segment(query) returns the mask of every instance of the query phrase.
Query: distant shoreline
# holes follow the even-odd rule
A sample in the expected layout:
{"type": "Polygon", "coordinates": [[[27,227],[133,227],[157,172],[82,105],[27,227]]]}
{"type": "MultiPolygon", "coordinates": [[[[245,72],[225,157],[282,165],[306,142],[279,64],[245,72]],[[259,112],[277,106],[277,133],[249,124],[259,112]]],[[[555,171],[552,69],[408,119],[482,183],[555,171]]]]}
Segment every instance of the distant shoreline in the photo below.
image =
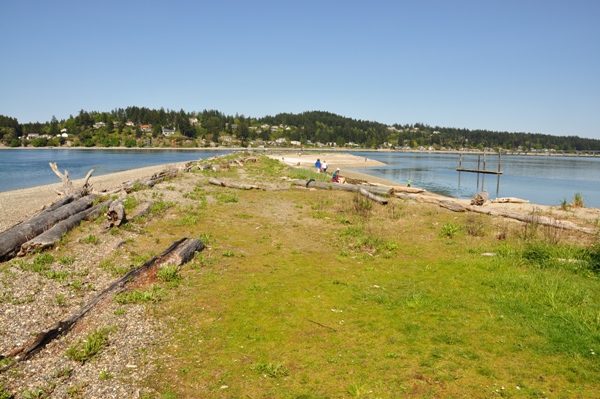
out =
{"type": "MultiPolygon", "coordinates": [[[[393,149],[375,149],[353,148],[302,148],[280,147],[253,148],[241,147],[69,147],[65,146],[57,147],[11,147],[0,144],[0,150],[88,150],[101,151],[105,150],[142,151],[168,151],[172,150],[179,151],[242,151],[266,153],[279,152],[285,153],[289,152],[298,153],[338,153],[361,152],[400,153],[417,153],[450,154],[486,155],[493,156],[498,154],[497,152],[478,150],[427,150],[403,149],[399,150],[393,149]]],[[[509,155],[514,156],[571,157],[600,158],[600,151],[592,154],[585,152],[575,154],[571,153],[564,154],[545,152],[540,153],[536,152],[520,152],[509,151],[500,153],[502,156],[509,155]]]]}

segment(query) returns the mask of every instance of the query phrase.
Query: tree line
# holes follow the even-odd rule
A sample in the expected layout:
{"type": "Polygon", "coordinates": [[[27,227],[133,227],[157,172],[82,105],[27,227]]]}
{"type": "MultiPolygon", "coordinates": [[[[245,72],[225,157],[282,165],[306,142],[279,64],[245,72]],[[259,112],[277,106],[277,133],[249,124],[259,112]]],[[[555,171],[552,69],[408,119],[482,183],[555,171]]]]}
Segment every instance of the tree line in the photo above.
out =
{"type": "Polygon", "coordinates": [[[80,110],[77,115],[61,120],[53,116],[51,120],[43,123],[19,123],[16,118],[0,115],[0,141],[7,146],[59,146],[64,145],[92,147],[143,146],[193,146],[223,144],[224,138],[229,138],[229,142],[245,146],[260,143],[266,143],[283,138],[288,142],[293,141],[309,146],[319,143],[340,147],[349,146],[364,148],[425,148],[457,150],[463,149],[486,148],[514,151],[546,150],[567,152],[600,150],[600,140],[569,136],[558,136],[536,133],[491,131],[479,129],[473,130],[462,128],[431,126],[423,123],[386,125],[375,121],[358,120],[322,111],[310,111],[297,114],[285,113],[257,118],[240,115],[226,115],[216,110],[205,110],[198,112],[190,112],[130,106],[106,112],[80,110]],[[163,134],[163,129],[174,129],[175,133],[167,139],[163,134]],[[39,137],[31,139],[36,133],[39,137]]]}

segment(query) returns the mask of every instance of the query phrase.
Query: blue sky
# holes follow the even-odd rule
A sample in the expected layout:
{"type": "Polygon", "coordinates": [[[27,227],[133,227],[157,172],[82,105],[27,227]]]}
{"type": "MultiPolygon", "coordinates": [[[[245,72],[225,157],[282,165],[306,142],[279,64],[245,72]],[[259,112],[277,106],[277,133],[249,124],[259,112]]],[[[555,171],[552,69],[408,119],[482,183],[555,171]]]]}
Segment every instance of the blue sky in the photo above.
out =
{"type": "Polygon", "coordinates": [[[377,0],[169,1],[60,1],[0,0],[0,55],[0,114],[17,118],[22,123],[67,118],[81,111],[105,111],[130,106],[191,111],[215,109],[227,114],[259,117],[285,112],[326,111],[349,117],[391,124],[422,123],[437,126],[600,138],[600,1],[509,0],[495,1],[438,0],[390,1],[377,0]]]}

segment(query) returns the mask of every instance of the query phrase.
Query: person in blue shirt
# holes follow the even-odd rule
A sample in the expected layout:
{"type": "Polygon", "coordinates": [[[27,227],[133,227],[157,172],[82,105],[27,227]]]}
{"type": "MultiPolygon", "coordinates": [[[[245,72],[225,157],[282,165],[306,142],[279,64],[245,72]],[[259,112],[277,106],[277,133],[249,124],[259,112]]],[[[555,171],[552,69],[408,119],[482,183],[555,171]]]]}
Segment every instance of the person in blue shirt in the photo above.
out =
{"type": "Polygon", "coordinates": [[[317,173],[320,173],[321,171],[321,164],[320,159],[317,159],[316,163],[315,164],[316,169],[317,173]]]}

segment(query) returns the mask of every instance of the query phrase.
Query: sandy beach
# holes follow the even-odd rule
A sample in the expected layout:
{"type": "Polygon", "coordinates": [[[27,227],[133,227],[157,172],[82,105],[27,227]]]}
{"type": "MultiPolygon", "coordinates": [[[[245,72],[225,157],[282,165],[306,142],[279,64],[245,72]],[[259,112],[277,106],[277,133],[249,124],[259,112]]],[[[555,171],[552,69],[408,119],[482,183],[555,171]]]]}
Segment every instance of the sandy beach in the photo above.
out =
{"type": "MultiPolygon", "coordinates": [[[[4,231],[13,226],[32,217],[44,208],[52,204],[60,198],[55,190],[61,190],[63,184],[57,176],[57,183],[10,191],[0,192],[0,232],[4,231]]],[[[184,163],[160,165],[141,168],[98,176],[92,175],[89,181],[92,185],[94,190],[100,191],[105,190],[109,190],[120,187],[122,183],[150,176],[154,174],[170,168],[182,166],[184,163]]],[[[74,187],[79,187],[83,185],[85,179],[73,180],[74,187]]]]}

